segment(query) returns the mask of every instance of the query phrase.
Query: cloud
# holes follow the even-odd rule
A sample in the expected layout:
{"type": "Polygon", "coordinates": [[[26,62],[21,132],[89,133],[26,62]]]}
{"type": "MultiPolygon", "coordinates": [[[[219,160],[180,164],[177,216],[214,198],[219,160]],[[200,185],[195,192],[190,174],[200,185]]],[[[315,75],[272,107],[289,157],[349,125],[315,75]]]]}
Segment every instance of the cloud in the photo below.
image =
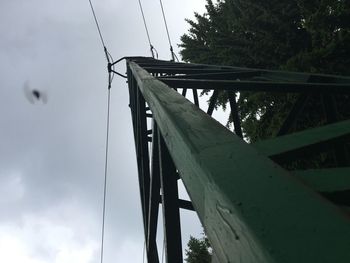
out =
{"type": "MultiPolygon", "coordinates": [[[[143,243],[141,242],[136,242],[133,240],[127,239],[118,247],[119,248],[114,250],[113,257],[115,258],[116,262],[143,262],[143,243]]],[[[146,254],[145,256],[145,261],[146,259],[146,254]]]]}
{"type": "MultiPolygon", "coordinates": [[[[13,263],[70,262],[81,263],[98,261],[101,223],[106,114],[107,76],[105,59],[88,3],[77,1],[32,0],[28,1],[0,1],[0,70],[2,74],[0,84],[0,262],[13,263]],[[27,81],[32,88],[45,91],[49,99],[47,104],[30,104],[23,92],[23,84],[27,81]]],[[[143,234],[134,142],[130,114],[127,85],[124,79],[116,78],[112,86],[110,141],[107,205],[105,262],[141,262],[143,247],[143,234]]],[[[95,2],[96,10],[108,48],[115,58],[128,55],[149,55],[147,40],[136,1],[120,1],[104,0],[95,2]]],[[[192,10],[202,8],[205,0],[164,2],[175,51],[179,37],[186,29],[185,17],[192,16],[192,10]]],[[[152,38],[162,58],[170,58],[166,36],[159,7],[157,2],[143,1],[152,38]]],[[[185,216],[184,223],[192,226],[193,219],[185,216]]],[[[117,69],[125,72],[125,64],[119,64],[117,69]]],[[[184,227],[189,231],[199,232],[197,228],[184,227]]]]}
{"type": "Polygon", "coordinates": [[[83,263],[96,262],[99,249],[98,243],[92,239],[81,233],[77,232],[77,228],[70,228],[67,223],[55,221],[46,216],[26,215],[22,220],[21,224],[2,224],[0,228],[0,261],[10,263],[34,263],[49,262],[60,263],[79,262],[83,263]]]}

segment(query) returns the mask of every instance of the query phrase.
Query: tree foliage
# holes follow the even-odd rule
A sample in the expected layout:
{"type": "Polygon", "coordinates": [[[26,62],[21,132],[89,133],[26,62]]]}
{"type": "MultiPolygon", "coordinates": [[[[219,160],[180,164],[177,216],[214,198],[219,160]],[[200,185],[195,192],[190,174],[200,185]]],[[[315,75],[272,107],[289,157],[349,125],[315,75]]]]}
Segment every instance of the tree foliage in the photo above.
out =
{"type": "Polygon", "coordinates": [[[210,263],[211,261],[211,251],[210,253],[211,248],[208,240],[205,236],[201,239],[197,239],[191,236],[189,241],[188,244],[188,248],[185,252],[187,257],[185,260],[189,263],[210,263]]]}
{"type": "MultiPolygon", "coordinates": [[[[292,70],[296,71],[350,75],[350,2],[345,0],[230,0],[213,2],[212,0],[207,0],[205,15],[195,14],[195,20],[187,20],[190,25],[189,32],[181,37],[181,54],[184,61],[200,63],[237,66],[255,68],[292,70]]],[[[241,92],[238,104],[241,117],[243,130],[248,138],[253,141],[274,136],[297,98],[296,94],[261,93],[241,92]]],[[[313,97],[307,108],[311,115],[306,118],[309,126],[315,126],[325,121],[320,117],[321,97],[313,97]]],[[[227,102],[227,94],[221,92],[217,106],[225,106],[227,102]]],[[[303,127],[306,123],[300,123],[299,128],[303,127]]],[[[349,104],[348,100],[342,104],[349,104]]]]}

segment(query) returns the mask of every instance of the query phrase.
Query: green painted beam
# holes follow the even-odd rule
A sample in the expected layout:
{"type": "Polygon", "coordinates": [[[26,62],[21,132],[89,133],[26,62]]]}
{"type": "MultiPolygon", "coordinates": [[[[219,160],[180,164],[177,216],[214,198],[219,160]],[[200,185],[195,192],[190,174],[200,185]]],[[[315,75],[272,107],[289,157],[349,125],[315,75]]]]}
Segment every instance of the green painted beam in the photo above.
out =
{"type": "Polygon", "coordinates": [[[268,156],[277,161],[291,160],[297,157],[299,158],[308,155],[313,152],[318,151],[327,150],[331,148],[334,142],[340,143],[344,141],[349,142],[350,136],[350,120],[340,122],[319,127],[274,138],[261,141],[252,144],[258,151],[266,156],[268,156]]]}
{"type": "Polygon", "coordinates": [[[301,171],[295,171],[292,173],[296,176],[306,184],[316,191],[321,192],[336,192],[341,191],[350,190],[350,167],[345,167],[343,168],[319,169],[313,169],[301,171]]]}
{"type": "Polygon", "coordinates": [[[173,88],[202,89],[224,90],[241,91],[257,91],[276,92],[280,92],[287,93],[285,92],[296,93],[300,92],[311,93],[329,93],[350,94],[350,83],[317,83],[297,82],[263,81],[241,80],[223,80],[201,79],[184,79],[168,77],[169,78],[163,77],[161,80],[166,84],[173,88]]]}
{"type": "Polygon", "coordinates": [[[207,68],[225,70],[231,70],[243,72],[252,71],[257,71],[261,73],[263,77],[265,77],[273,81],[286,81],[309,82],[313,81],[309,81],[316,78],[322,80],[321,82],[342,83],[350,83],[350,77],[341,76],[335,75],[323,74],[319,74],[299,72],[288,71],[272,70],[252,68],[235,67],[231,66],[226,66],[203,64],[188,63],[180,62],[171,62],[163,60],[156,60],[152,58],[140,57],[129,57],[128,60],[133,60],[137,63],[143,67],[153,66],[162,68],[163,67],[167,67],[171,65],[173,67],[186,67],[207,68]]]}
{"type": "Polygon", "coordinates": [[[171,155],[214,249],[219,262],[266,263],[303,263],[318,262],[329,263],[350,261],[350,221],[338,208],[311,190],[287,172],[239,138],[183,97],[162,82],[157,80],[136,64],[128,60],[128,66],[131,70],[143,95],[151,110],[171,155]]]}

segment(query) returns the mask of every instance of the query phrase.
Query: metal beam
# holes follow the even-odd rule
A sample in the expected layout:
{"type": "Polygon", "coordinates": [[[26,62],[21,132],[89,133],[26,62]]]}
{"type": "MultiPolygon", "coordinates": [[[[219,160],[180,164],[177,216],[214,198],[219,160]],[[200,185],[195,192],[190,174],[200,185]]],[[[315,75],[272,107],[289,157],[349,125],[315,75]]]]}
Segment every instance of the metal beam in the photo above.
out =
{"type": "Polygon", "coordinates": [[[241,138],[243,138],[243,132],[242,134],[241,124],[239,116],[238,105],[237,107],[236,97],[235,93],[228,91],[228,95],[231,111],[232,119],[233,121],[235,134],[241,138]]]}
{"type": "MultiPolygon", "coordinates": [[[[324,94],[322,97],[325,114],[327,122],[328,123],[333,123],[337,121],[338,121],[338,111],[334,95],[332,94],[324,94]]],[[[337,142],[334,146],[334,154],[336,161],[339,166],[348,166],[349,164],[349,159],[346,147],[342,144],[337,142]]]]}
{"type": "Polygon", "coordinates": [[[295,171],[292,173],[296,176],[306,184],[312,188],[316,191],[321,192],[337,192],[341,191],[350,190],[350,167],[342,168],[318,169],[313,169],[302,171],[295,171]]]}
{"type": "Polygon", "coordinates": [[[179,208],[187,210],[195,211],[195,210],[193,206],[191,201],[190,201],[179,199],[178,202],[179,208]]]}
{"type": "Polygon", "coordinates": [[[350,199],[350,190],[345,190],[343,191],[331,192],[327,192],[321,193],[323,196],[335,204],[337,204],[344,212],[347,211],[349,215],[350,199]],[[344,205],[345,207],[347,209],[344,209],[344,205]]]}
{"type": "Polygon", "coordinates": [[[157,227],[158,219],[159,204],[160,182],[160,174],[159,157],[158,134],[158,130],[157,125],[153,122],[152,132],[153,130],[153,139],[151,161],[151,178],[150,185],[149,208],[148,220],[147,237],[147,257],[149,263],[158,263],[159,261],[158,252],[156,242],[157,227]]]}
{"type": "Polygon", "coordinates": [[[207,69],[216,69],[221,70],[221,72],[227,71],[238,72],[242,72],[257,71],[266,79],[277,81],[288,81],[311,82],[344,83],[350,83],[350,77],[341,76],[325,74],[314,74],[301,72],[297,72],[274,70],[261,69],[253,68],[249,68],[230,66],[214,65],[193,63],[177,62],[171,62],[163,60],[156,60],[152,58],[142,57],[126,57],[128,60],[136,62],[138,64],[142,67],[146,66],[166,68],[167,67],[183,68],[184,67],[188,68],[207,69]]]}
{"type": "Polygon", "coordinates": [[[222,262],[257,262],[261,263],[282,262],[286,263],[333,262],[346,262],[350,260],[350,228],[349,219],[339,212],[337,208],[302,184],[287,172],[222,126],[162,82],[157,80],[132,61],[128,64],[150,108],[162,134],[170,154],[174,161],[204,227],[218,259],[222,262]]]}
{"type": "Polygon", "coordinates": [[[329,148],[333,146],[336,141],[337,143],[344,142],[349,142],[350,134],[350,120],[340,122],[320,127],[307,130],[286,135],[254,143],[253,146],[261,153],[272,158],[276,161],[288,160],[292,160],[297,157],[300,158],[313,152],[329,150],[329,148]]]}
{"type": "Polygon", "coordinates": [[[299,93],[297,92],[309,93],[316,92],[329,93],[350,94],[350,84],[324,83],[316,83],[294,82],[278,82],[266,81],[226,80],[196,79],[178,79],[168,77],[170,78],[162,78],[162,82],[163,82],[173,88],[202,89],[222,90],[243,91],[259,91],[278,92],[282,92],[299,93]]]}
{"type": "MultiPolygon", "coordinates": [[[[182,199],[178,199],[178,207],[182,209],[194,211],[196,210],[194,208],[191,201],[184,200],[182,199]]],[[[162,203],[162,199],[160,197],[160,203],[162,203]]]]}
{"type": "Polygon", "coordinates": [[[220,68],[198,68],[178,67],[170,67],[166,68],[160,67],[144,67],[144,69],[148,71],[150,73],[171,74],[195,74],[202,73],[200,74],[207,73],[217,73],[223,70],[219,69],[220,68]]]}
{"type": "Polygon", "coordinates": [[[175,166],[162,137],[161,134],[158,134],[159,153],[160,167],[160,177],[162,198],[163,218],[164,229],[166,262],[169,263],[182,263],[182,248],[181,237],[180,218],[178,202],[178,196],[177,175],[175,166]]]}
{"type": "MultiPolygon", "coordinates": [[[[148,262],[153,263],[159,263],[155,235],[152,236],[153,232],[149,233],[149,229],[153,230],[154,225],[149,224],[149,219],[154,220],[154,216],[148,217],[148,211],[150,207],[148,198],[150,189],[149,180],[149,162],[147,142],[145,140],[145,136],[147,136],[146,113],[145,102],[137,86],[137,84],[128,68],[128,77],[130,100],[129,105],[131,112],[134,134],[135,146],[138,168],[138,178],[141,204],[146,244],[148,262]]],[[[158,190],[158,194],[156,197],[160,196],[158,190]]],[[[158,204],[158,200],[156,200],[157,206],[158,204]]]]}
{"type": "Polygon", "coordinates": [[[199,107],[199,105],[198,94],[197,89],[192,89],[193,93],[193,96],[194,104],[199,107]]]}
{"type": "Polygon", "coordinates": [[[141,176],[142,196],[141,196],[143,204],[144,210],[144,225],[147,226],[148,224],[148,209],[149,209],[148,205],[150,184],[150,177],[149,160],[148,143],[146,114],[145,101],[139,89],[137,89],[136,93],[137,101],[137,106],[136,104],[137,112],[137,124],[139,125],[138,129],[138,157],[139,159],[141,176]]]}
{"type": "MultiPolygon", "coordinates": [[[[250,78],[256,76],[257,76],[262,72],[258,71],[232,71],[234,72],[227,71],[223,71],[218,73],[217,72],[213,73],[203,73],[180,75],[176,75],[171,77],[171,78],[176,79],[208,79],[215,80],[213,79],[220,80],[230,80],[228,79],[235,80],[245,78],[250,78]]],[[[159,77],[160,80],[165,77],[159,77]]]]}
{"type": "Polygon", "coordinates": [[[219,93],[219,91],[218,90],[214,90],[212,95],[210,99],[210,102],[208,107],[207,114],[211,116],[214,110],[215,106],[219,93]]]}
{"type": "Polygon", "coordinates": [[[300,113],[302,112],[307,101],[309,96],[308,94],[301,93],[298,97],[292,108],[277,134],[277,136],[281,136],[287,134],[292,128],[295,123],[296,120],[300,113]]]}

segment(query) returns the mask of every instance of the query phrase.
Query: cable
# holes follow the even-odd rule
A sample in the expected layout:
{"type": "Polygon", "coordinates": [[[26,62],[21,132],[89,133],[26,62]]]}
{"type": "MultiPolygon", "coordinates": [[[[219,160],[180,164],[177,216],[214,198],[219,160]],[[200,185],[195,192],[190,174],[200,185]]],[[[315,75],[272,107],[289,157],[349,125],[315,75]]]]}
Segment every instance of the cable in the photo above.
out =
{"type": "MultiPolygon", "coordinates": [[[[109,72],[109,89],[110,89],[112,81],[113,81],[116,70],[115,72],[115,63],[110,63],[111,67],[110,65],[111,69],[111,72],[109,72]]],[[[111,54],[106,50],[107,54],[111,61],[115,61],[114,60],[111,54]]]]}
{"type": "Polygon", "coordinates": [[[145,262],[145,252],[146,244],[146,240],[144,241],[143,252],[143,263],[145,262]]]}
{"type": "Polygon", "coordinates": [[[113,58],[106,48],[104,40],[101,31],[91,0],[89,0],[89,2],[91,9],[95,22],[100,38],[108,64],[108,98],[107,109],[106,132],[106,136],[105,157],[104,176],[103,199],[102,224],[101,231],[101,247],[100,262],[103,263],[104,245],[104,240],[106,209],[106,203],[107,183],[107,179],[108,157],[109,135],[110,110],[110,90],[112,81],[114,76],[114,72],[110,71],[110,67],[114,69],[114,63],[112,66],[111,61],[112,60],[113,62],[113,58]]]}
{"type": "Polygon", "coordinates": [[[92,4],[91,0],[89,0],[90,6],[92,11],[96,26],[97,26],[98,31],[101,41],[102,44],[105,49],[105,43],[101,32],[97,18],[95,13],[94,8],[92,4]]]}
{"type": "MultiPolygon", "coordinates": [[[[165,247],[165,236],[163,236],[163,240],[162,251],[162,256],[161,263],[165,262],[164,261],[164,257],[165,247]]],[[[164,233],[163,233],[164,235],[166,234],[164,233]]]]}
{"type": "Polygon", "coordinates": [[[154,57],[154,51],[156,55],[157,60],[158,58],[158,52],[152,45],[150,48],[152,55],[153,59],[154,57]]]}
{"type": "Polygon", "coordinates": [[[178,59],[175,54],[173,50],[172,44],[171,42],[170,35],[167,23],[165,14],[163,6],[162,0],[160,0],[160,4],[162,13],[165,26],[167,35],[170,48],[171,55],[172,59],[172,61],[175,61],[175,56],[177,60],[178,60],[178,59]]]}
{"type": "MultiPolygon", "coordinates": [[[[96,14],[94,10],[94,8],[92,4],[91,0],[89,0],[90,5],[91,9],[95,22],[100,38],[104,51],[106,59],[108,63],[112,63],[111,62],[109,58],[109,54],[110,55],[108,51],[107,50],[104,40],[97,18],[96,14]]],[[[109,76],[109,80],[114,79],[109,76]]]]}
{"type": "Polygon", "coordinates": [[[145,18],[144,11],[143,13],[143,8],[140,0],[138,0],[139,4],[139,5],[143,19],[144,24],[148,40],[150,46],[152,46],[149,33],[145,18]]]}
{"type": "Polygon", "coordinates": [[[153,46],[151,42],[151,41],[150,37],[149,32],[146,21],[143,9],[141,2],[141,0],[138,0],[140,9],[142,16],[144,24],[144,25],[146,32],[150,48],[151,53],[153,58],[155,57],[154,54],[154,50],[156,51],[157,59],[158,57],[158,53],[153,46]]]}
{"type": "Polygon", "coordinates": [[[110,113],[110,89],[108,89],[108,95],[107,112],[106,131],[106,138],[105,157],[104,177],[104,181],[103,200],[102,226],[101,233],[101,249],[100,262],[103,263],[104,242],[105,219],[106,211],[106,203],[107,183],[107,178],[108,158],[108,153],[109,137],[109,133],[110,113]]]}
{"type": "Polygon", "coordinates": [[[174,57],[175,57],[177,62],[180,62],[179,59],[175,53],[174,51],[173,53],[174,57]]]}
{"type": "Polygon", "coordinates": [[[162,0],[160,0],[160,3],[162,12],[163,18],[165,25],[168,39],[170,47],[171,46],[172,46],[169,32],[167,24],[164,10],[162,0]]]}

